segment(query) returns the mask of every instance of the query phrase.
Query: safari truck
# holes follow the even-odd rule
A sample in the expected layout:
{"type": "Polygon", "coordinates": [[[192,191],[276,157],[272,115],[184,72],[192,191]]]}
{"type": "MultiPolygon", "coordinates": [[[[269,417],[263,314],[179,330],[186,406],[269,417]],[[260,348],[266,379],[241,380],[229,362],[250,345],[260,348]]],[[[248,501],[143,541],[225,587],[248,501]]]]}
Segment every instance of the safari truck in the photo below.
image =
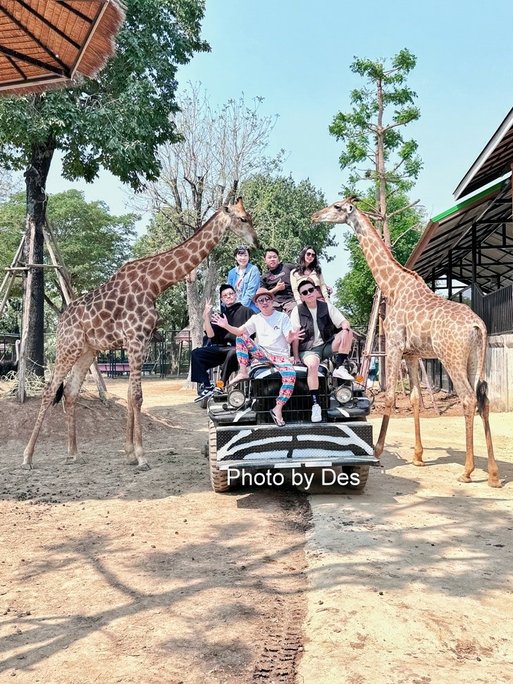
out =
{"type": "Polygon", "coordinates": [[[274,368],[264,364],[250,367],[249,379],[239,383],[224,393],[212,394],[207,405],[209,433],[208,452],[211,482],[215,492],[226,492],[243,484],[257,485],[282,484],[287,480],[307,490],[316,472],[316,484],[339,485],[362,492],[367,481],[370,466],[380,465],[373,453],[372,425],[367,421],[371,405],[360,384],[346,371],[343,378],[334,377],[328,365],[320,364],[319,369],[319,386],[318,399],[322,412],[322,422],[311,422],[311,400],[307,382],[307,370],[305,366],[296,366],[296,382],[293,395],[284,407],[283,416],[286,424],[282,427],[275,425],[270,414],[281,384],[281,378],[274,368]]]}

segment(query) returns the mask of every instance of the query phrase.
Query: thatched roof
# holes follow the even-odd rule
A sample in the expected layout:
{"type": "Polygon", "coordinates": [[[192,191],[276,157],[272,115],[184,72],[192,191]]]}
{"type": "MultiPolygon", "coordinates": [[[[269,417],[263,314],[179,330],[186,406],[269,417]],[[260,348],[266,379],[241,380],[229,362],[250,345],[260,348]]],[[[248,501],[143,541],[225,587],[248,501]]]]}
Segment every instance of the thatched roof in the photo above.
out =
{"type": "Polygon", "coordinates": [[[124,18],[124,12],[117,0],[0,0],[0,94],[8,95],[35,92],[67,84],[79,75],[92,77],[101,69],[114,51],[114,38],[124,18]]]}

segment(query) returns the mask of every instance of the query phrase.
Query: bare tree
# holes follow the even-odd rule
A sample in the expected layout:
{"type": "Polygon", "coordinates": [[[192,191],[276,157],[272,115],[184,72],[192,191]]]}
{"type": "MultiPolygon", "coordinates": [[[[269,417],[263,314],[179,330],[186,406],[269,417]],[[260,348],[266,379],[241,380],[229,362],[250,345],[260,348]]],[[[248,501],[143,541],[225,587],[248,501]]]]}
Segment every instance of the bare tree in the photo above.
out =
{"type": "MultiPolygon", "coordinates": [[[[278,167],[281,155],[271,161],[264,156],[277,116],[262,115],[259,111],[263,98],[254,98],[248,105],[243,94],[218,108],[212,107],[202,84],[189,84],[188,90],[178,98],[180,110],[175,119],[176,127],[182,137],[182,142],[163,146],[160,151],[162,170],[159,180],[148,185],[144,194],[150,203],[152,211],[165,217],[177,232],[177,241],[185,240],[202,226],[212,212],[235,197],[241,183],[252,175],[278,167]]],[[[202,313],[205,297],[212,297],[218,278],[218,250],[215,250],[187,281],[187,302],[193,346],[200,346],[202,338],[202,313]]]]}

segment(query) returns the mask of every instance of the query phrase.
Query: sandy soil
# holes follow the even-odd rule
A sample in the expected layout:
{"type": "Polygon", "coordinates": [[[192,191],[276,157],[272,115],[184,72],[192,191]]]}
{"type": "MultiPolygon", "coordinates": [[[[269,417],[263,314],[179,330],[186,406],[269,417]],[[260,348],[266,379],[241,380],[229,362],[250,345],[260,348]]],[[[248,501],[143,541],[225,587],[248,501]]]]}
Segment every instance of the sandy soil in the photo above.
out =
{"type": "MultiPolygon", "coordinates": [[[[425,418],[422,422],[426,467],[412,466],[413,419],[401,417],[390,422],[387,450],[383,456],[384,472],[374,468],[363,495],[310,496],[313,517],[307,547],[309,589],[305,649],[297,681],[330,683],[433,684],[476,682],[491,684],[513,682],[513,557],[511,540],[513,535],[513,414],[491,414],[495,450],[504,487],[496,490],[487,486],[484,435],[478,418],[475,427],[477,466],[472,485],[457,482],[464,459],[464,426],[462,417],[425,418]]],[[[381,418],[373,418],[376,435],[381,418]]]]}
{"type": "MultiPolygon", "coordinates": [[[[0,540],[0,681],[58,684],[128,682],[140,683],[294,681],[306,610],[304,540],[310,511],[305,497],[293,492],[256,490],[221,496],[211,492],[203,449],[207,439],[205,412],[192,402],[193,392],[179,390],[183,383],[145,380],[144,434],[152,470],[140,473],[124,464],[122,450],[125,410],[122,402],[112,399],[107,409],[91,396],[81,397],[78,418],[78,435],[84,461],[70,466],[64,465],[66,438],[61,406],[52,408],[35,451],[33,471],[20,468],[22,452],[40,402],[33,399],[23,406],[0,399],[0,540]]],[[[109,390],[124,396],[127,381],[109,381],[109,390]]]]}
{"type": "MultiPolygon", "coordinates": [[[[426,468],[411,466],[412,418],[391,420],[384,474],[375,469],[362,496],[325,489],[312,497],[293,491],[254,488],[223,496],[211,493],[203,449],[207,438],[205,412],[192,402],[193,392],[181,390],[181,382],[145,380],[145,443],[153,469],[138,474],[123,462],[124,401],[126,380],[108,381],[112,398],[107,409],[90,393],[80,398],[79,437],[83,462],[65,467],[65,426],[61,407],[53,407],[37,445],[34,471],[21,469],[21,456],[40,402],[31,399],[24,407],[0,398],[0,680],[59,684],[99,682],[177,683],[304,682],[308,684],[396,682],[513,682],[513,590],[511,536],[513,530],[512,481],[513,415],[492,415],[496,454],[506,486],[499,491],[487,488],[481,456],[472,486],[456,482],[463,463],[464,435],[460,410],[450,398],[438,397],[444,416],[423,420],[426,468]]],[[[475,425],[477,454],[485,453],[481,429],[475,425]]],[[[408,413],[399,397],[397,416],[408,413]]],[[[426,398],[426,415],[433,413],[426,398]]]]}

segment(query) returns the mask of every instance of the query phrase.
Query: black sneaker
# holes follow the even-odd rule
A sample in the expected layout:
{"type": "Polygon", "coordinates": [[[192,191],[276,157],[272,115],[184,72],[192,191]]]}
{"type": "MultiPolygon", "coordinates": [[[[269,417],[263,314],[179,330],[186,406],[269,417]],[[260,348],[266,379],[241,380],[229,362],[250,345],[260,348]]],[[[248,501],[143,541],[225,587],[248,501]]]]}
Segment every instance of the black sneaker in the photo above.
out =
{"type": "Polygon", "coordinates": [[[214,393],[215,387],[212,385],[208,386],[205,386],[194,400],[195,403],[200,401],[207,397],[208,397],[214,393]]]}

